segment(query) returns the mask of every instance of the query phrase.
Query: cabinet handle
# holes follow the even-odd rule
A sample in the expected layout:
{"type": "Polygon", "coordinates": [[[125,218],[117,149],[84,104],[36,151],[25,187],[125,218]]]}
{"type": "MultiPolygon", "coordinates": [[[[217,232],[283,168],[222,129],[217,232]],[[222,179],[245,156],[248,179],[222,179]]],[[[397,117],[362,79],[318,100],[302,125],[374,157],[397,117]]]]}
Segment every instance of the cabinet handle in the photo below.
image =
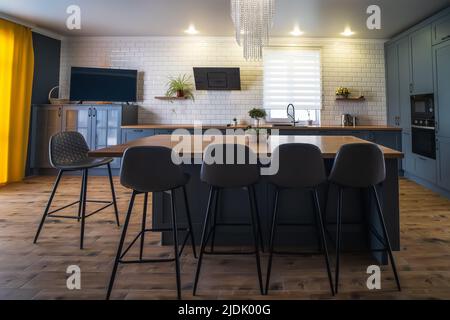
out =
{"type": "Polygon", "coordinates": [[[96,117],[97,113],[97,111],[95,107],[93,110],[93,117],[96,117]]]}
{"type": "Polygon", "coordinates": [[[92,114],[92,110],[90,107],[88,110],[88,115],[90,118],[92,114]]]}
{"type": "Polygon", "coordinates": [[[448,35],[444,37],[440,40],[444,41],[450,39],[450,35],[448,35]]]}
{"type": "Polygon", "coordinates": [[[409,89],[410,87],[410,93],[412,93],[414,89],[414,87],[413,83],[410,83],[409,89]]]}
{"type": "Polygon", "coordinates": [[[133,131],[139,133],[143,132],[144,131],[140,129],[136,129],[136,130],[133,131]]]}
{"type": "Polygon", "coordinates": [[[62,108],[58,108],[58,117],[61,117],[62,115],[62,108]]]}

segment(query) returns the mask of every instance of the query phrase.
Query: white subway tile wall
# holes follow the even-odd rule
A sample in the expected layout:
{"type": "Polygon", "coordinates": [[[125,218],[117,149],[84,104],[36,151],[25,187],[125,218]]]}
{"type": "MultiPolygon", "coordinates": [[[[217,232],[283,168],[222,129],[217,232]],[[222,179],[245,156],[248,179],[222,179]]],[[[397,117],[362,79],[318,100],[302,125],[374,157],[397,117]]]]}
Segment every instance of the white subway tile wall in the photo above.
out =
{"type": "MultiPolygon", "coordinates": [[[[225,37],[202,38],[192,37],[85,37],[81,38],[65,38],[62,45],[60,81],[61,85],[60,97],[69,97],[70,66],[119,68],[139,69],[138,97],[139,101],[139,123],[189,124],[198,121],[208,124],[224,124],[231,123],[233,118],[251,123],[247,113],[251,108],[263,106],[263,62],[248,62],[243,59],[242,49],[238,46],[233,38],[225,37]],[[154,98],[165,94],[168,77],[186,73],[192,76],[194,67],[241,67],[242,91],[221,92],[207,91],[195,91],[195,101],[161,101],[154,98]]],[[[318,47],[322,49],[323,107],[321,114],[321,124],[326,125],[340,125],[341,115],[347,113],[357,116],[361,125],[386,125],[386,105],[384,55],[383,41],[330,39],[305,39],[301,40],[275,38],[271,45],[318,47]],[[348,87],[355,95],[365,95],[367,102],[336,102],[335,97],[335,89],[340,86],[348,87]]]]}

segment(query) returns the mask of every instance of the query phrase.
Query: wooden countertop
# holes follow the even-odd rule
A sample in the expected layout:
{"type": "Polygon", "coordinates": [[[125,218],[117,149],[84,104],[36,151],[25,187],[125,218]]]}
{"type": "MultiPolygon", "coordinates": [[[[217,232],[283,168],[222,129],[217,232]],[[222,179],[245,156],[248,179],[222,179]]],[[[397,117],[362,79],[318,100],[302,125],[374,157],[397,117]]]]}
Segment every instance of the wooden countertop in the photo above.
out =
{"type": "MultiPolygon", "coordinates": [[[[327,131],[331,130],[344,131],[356,131],[360,130],[367,131],[401,131],[402,129],[397,127],[385,126],[358,126],[354,127],[332,126],[299,126],[295,127],[291,126],[281,126],[267,124],[260,127],[266,129],[292,130],[315,131],[327,131]]],[[[178,129],[193,129],[196,127],[194,125],[184,124],[142,124],[140,125],[130,125],[122,126],[122,129],[167,129],[173,130],[178,129]]],[[[217,129],[221,130],[228,129],[244,129],[248,127],[248,125],[239,125],[236,127],[233,126],[229,127],[225,125],[207,125],[201,127],[204,129],[217,129]]]]}
{"type": "MultiPolygon", "coordinates": [[[[249,141],[248,137],[244,136],[203,136],[199,135],[194,136],[158,135],[135,140],[124,144],[89,152],[90,157],[122,157],[126,149],[135,146],[161,146],[170,148],[176,151],[181,152],[186,156],[197,157],[201,158],[206,147],[212,143],[222,143],[226,137],[226,143],[233,143],[233,138],[236,143],[247,144],[254,151],[262,155],[270,154],[275,148],[281,144],[292,143],[307,143],[315,145],[321,149],[324,158],[334,158],[342,145],[354,143],[370,143],[370,142],[351,136],[270,136],[267,141],[258,143],[249,141]],[[185,148],[181,150],[180,141],[186,139],[183,143],[185,148]]],[[[380,146],[386,158],[392,159],[399,158],[403,158],[403,153],[381,146],[380,146]]]]}

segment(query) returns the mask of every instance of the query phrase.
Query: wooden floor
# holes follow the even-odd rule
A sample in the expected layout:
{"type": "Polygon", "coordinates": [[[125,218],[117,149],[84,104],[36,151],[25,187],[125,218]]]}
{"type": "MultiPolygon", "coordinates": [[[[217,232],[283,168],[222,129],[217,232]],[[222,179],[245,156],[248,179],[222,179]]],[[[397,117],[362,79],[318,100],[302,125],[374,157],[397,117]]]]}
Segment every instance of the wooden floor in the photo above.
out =
{"type": "MultiPolygon", "coordinates": [[[[33,245],[32,240],[52,186],[53,177],[36,177],[22,183],[10,185],[0,189],[0,299],[104,299],[120,231],[115,225],[112,208],[87,221],[85,250],[79,251],[79,226],[75,220],[53,220],[45,225],[38,245],[33,245]],[[78,265],[81,269],[82,290],[70,292],[66,287],[66,268],[70,265],[78,265]]],[[[341,276],[341,293],[334,299],[450,299],[450,201],[443,198],[409,181],[401,180],[401,221],[402,251],[395,254],[404,290],[400,293],[396,291],[390,268],[382,267],[382,291],[369,291],[366,287],[366,268],[373,263],[367,254],[343,256],[341,276]]],[[[261,297],[257,288],[255,264],[253,256],[231,257],[206,256],[197,299],[331,299],[322,257],[275,257],[271,289],[269,297],[261,297]]],[[[120,267],[112,297],[116,299],[172,299],[176,298],[174,264],[158,264],[154,265],[132,265],[120,267]]],[[[182,260],[183,299],[192,299],[192,284],[196,261],[188,249],[182,260]]],[[[61,186],[64,196],[58,193],[54,205],[61,205],[70,201],[76,201],[79,195],[80,179],[76,177],[65,177],[61,186]]],[[[90,180],[89,189],[90,198],[105,199],[109,198],[107,178],[97,177],[90,180]]],[[[171,248],[160,248],[158,235],[148,236],[146,256],[168,256],[171,248]]],[[[129,191],[117,187],[119,207],[122,221],[129,197],[129,191]]],[[[131,225],[131,233],[138,231],[141,215],[137,210],[131,225]]],[[[268,257],[263,256],[264,275],[268,257]]]]}

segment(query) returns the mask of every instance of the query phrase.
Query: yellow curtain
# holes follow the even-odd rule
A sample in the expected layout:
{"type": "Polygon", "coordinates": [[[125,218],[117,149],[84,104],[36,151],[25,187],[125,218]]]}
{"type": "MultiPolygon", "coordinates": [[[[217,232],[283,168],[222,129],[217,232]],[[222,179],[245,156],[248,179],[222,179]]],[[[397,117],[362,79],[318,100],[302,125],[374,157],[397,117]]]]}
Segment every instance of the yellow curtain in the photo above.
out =
{"type": "Polygon", "coordinates": [[[27,155],[31,104],[32,87],[34,68],[34,56],[32,38],[32,33],[30,29],[8,21],[0,19],[0,185],[20,181],[24,178],[27,155]]]}

